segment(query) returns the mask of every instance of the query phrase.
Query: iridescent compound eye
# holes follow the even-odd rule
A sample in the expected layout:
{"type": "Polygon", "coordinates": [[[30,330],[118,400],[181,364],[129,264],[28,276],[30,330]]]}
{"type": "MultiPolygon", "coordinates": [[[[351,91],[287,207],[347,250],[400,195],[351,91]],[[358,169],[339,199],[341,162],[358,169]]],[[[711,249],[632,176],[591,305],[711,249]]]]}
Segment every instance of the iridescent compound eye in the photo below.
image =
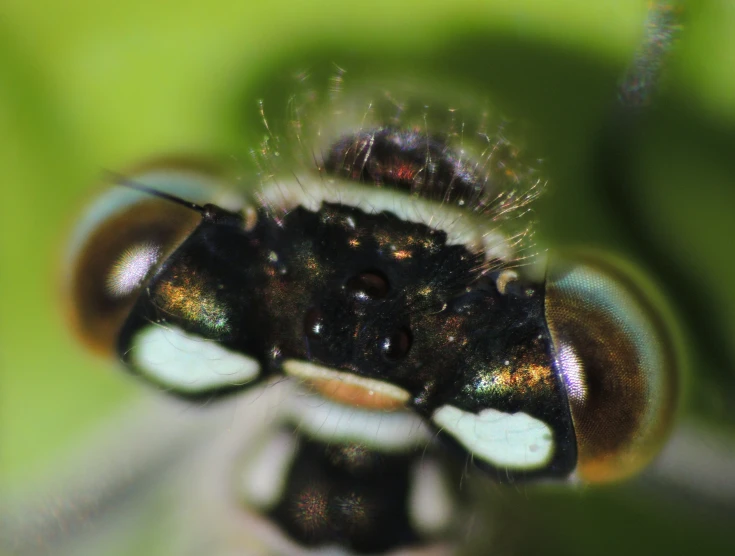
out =
{"type": "Polygon", "coordinates": [[[549,266],[546,285],[546,318],[553,342],[555,361],[565,386],[576,437],[578,459],[576,474],[583,481],[602,482],[625,478],[642,469],[658,452],[671,428],[677,402],[678,380],[678,364],[675,345],[659,309],[651,303],[643,290],[621,264],[594,255],[573,261],[555,260],[549,266]]]}

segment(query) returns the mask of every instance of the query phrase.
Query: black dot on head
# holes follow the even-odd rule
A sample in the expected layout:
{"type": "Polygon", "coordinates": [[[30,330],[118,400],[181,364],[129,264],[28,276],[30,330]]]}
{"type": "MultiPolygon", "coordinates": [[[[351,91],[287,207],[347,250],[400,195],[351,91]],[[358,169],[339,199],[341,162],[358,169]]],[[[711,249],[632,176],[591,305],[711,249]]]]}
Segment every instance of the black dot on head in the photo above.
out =
{"type": "Polygon", "coordinates": [[[390,286],[387,278],[381,273],[377,271],[366,271],[351,277],[346,284],[346,288],[357,298],[361,300],[375,300],[385,298],[390,290],[390,286]]]}
{"type": "Polygon", "coordinates": [[[407,356],[412,344],[412,337],[409,329],[405,328],[399,328],[383,340],[381,347],[382,355],[389,361],[397,361],[407,356]]]}

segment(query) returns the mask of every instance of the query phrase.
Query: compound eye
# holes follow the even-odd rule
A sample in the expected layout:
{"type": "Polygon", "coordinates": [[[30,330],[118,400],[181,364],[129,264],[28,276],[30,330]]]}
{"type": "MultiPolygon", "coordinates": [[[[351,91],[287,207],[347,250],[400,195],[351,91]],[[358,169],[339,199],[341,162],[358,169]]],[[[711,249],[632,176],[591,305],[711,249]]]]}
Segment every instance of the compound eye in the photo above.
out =
{"type": "MultiPolygon", "coordinates": [[[[122,186],[114,186],[101,195],[87,210],[73,234],[67,258],[66,284],[72,322],[84,341],[99,353],[110,354],[114,352],[118,334],[141,291],[171,253],[193,230],[202,219],[198,212],[172,202],[122,186]]],[[[195,203],[216,202],[222,198],[222,189],[214,176],[193,169],[152,167],[130,175],[125,179],[174,195],[195,203]]],[[[229,204],[235,204],[235,199],[228,199],[229,204]]]]}
{"type": "Polygon", "coordinates": [[[575,430],[578,452],[577,475],[586,482],[604,482],[622,479],[637,472],[652,460],[666,439],[671,427],[677,403],[679,364],[675,342],[659,308],[654,304],[629,269],[618,262],[588,254],[573,260],[560,259],[549,265],[546,286],[546,317],[554,345],[556,364],[566,388],[575,430]]]}

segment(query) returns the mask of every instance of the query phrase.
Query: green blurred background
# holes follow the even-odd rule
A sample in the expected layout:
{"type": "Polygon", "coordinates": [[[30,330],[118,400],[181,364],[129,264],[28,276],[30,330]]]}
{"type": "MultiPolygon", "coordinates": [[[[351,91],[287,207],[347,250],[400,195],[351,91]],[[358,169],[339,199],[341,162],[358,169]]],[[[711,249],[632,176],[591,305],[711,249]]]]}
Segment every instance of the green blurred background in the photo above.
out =
{"type": "MultiPolygon", "coordinates": [[[[640,40],[647,2],[636,0],[420,0],[363,2],[274,0],[267,2],[212,0],[205,2],[27,2],[4,0],[0,9],[0,121],[4,136],[0,156],[3,199],[0,222],[0,363],[3,369],[0,396],[0,487],[22,483],[53,470],[55,460],[102,419],[136,395],[142,385],[125,379],[110,364],[88,357],[68,334],[59,300],[59,266],[65,234],[103,169],[121,169],[158,154],[193,153],[228,155],[248,165],[248,151],[263,138],[257,99],[285,108],[294,71],[332,72],[336,64],[364,80],[374,76],[419,80],[458,95],[487,95],[508,114],[526,117],[534,126],[533,146],[546,157],[552,186],[537,206],[541,237],[550,244],[596,245],[622,253],[650,271],[683,319],[693,363],[690,415],[732,435],[735,362],[735,177],[735,1],[704,1],[692,3],[678,49],[667,69],[664,93],[632,146],[634,186],[623,190],[638,221],[637,237],[595,184],[593,158],[615,94],[615,84],[640,40]]],[[[599,514],[580,507],[573,497],[540,501],[538,507],[555,509],[546,526],[571,553],[583,554],[604,539],[604,553],[662,553],[679,549],[718,552],[734,545],[723,528],[686,514],[629,506],[607,491],[599,495],[599,514]]]]}

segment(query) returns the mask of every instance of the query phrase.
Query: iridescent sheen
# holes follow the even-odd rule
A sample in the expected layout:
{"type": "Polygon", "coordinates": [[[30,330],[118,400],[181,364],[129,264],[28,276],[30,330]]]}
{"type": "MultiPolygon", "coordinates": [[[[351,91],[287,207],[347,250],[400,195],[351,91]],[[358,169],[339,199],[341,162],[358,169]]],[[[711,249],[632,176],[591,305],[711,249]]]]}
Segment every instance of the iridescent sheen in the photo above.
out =
{"type": "Polygon", "coordinates": [[[596,482],[618,480],[633,474],[650,462],[668,437],[677,403],[679,369],[672,333],[661,316],[660,308],[654,306],[628,268],[613,260],[589,254],[579,254],[573,259],[555,258],[550,266],[547,282],[546,313],[561,372],[577,375],[569,400],[576,433],[579,456],[577,475],[584,480],[596,482]],[[567,350],[572,350],[577,356],[570,358],[567,350]]]}

